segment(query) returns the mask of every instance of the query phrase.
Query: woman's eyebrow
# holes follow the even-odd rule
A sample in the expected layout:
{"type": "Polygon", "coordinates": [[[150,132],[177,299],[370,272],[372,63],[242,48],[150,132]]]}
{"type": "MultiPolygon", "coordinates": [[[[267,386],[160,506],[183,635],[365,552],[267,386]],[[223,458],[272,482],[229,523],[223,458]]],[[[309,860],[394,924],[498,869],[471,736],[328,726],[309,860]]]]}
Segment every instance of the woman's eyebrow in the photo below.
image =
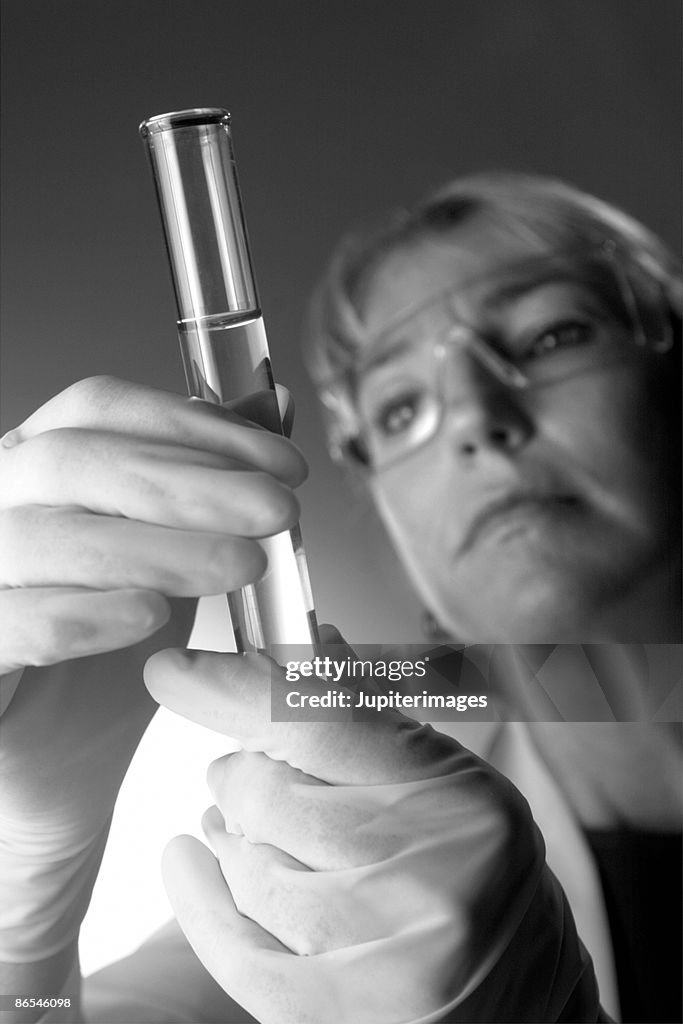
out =
{"type": "Polygon", "coordinates": [[[533,277],[517,278],[495,286],[489,293],[482,296],[481,303],[485,309],[496,309],[509,304],[540,288],[544,287],[550,284],[562,284],[585,285],[578,273],[573,273],[568,269],[549,268],[546,272],[534,273],[533,277]]]}
{"type": "MultiPolygon", "coordinates": [[[[535,291],[553,284],[573,285],[588,291],[590,286],[579,271],[568,268],[549,267],[541,270],[534,268],[534,274],[510,271],[503,281],[495,282],[492,286],[483,285],[481,294],[476,299],[477,305],[486,312],[496,312],[535,291]]],[[[365,370],[375,369],[414,349],[416,339],[409,333],[409,329],[420,321],[420,316],[428,308],[445,303],[445,308],[451,308],[451,313],[458,308],[458,298],[467,293],[467,287],[458,287],[435,293],[415,310],[380,332],[371,344],[365,363],[365,370]],[[456,301],[450,306],[449,299],[456,301]],[[379,341],[378,348],[373,346],[379,341]]],[[[466,317],[462,322],[468,326],[473,326],[466,317]]]]}
{"type": "Polygon", "coordinates": [[[413,350],[414,346],[414,341],[404,334],[400,334],[387,345],[382,347],[374,353],[371,350],[368,354],[366,369],[372,369],[393,361],[396,357],[413,350]]]}

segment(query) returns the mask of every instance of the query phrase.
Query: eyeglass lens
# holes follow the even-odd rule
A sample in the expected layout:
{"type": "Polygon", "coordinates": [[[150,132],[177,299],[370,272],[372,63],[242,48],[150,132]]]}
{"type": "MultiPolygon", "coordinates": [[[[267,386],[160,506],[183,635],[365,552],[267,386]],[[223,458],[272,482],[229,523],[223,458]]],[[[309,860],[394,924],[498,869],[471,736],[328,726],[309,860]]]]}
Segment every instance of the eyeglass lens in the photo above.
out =
{"type": "MultiPolygon", "coordinates": [[[[566,265],[547,260],[483,282],[478,288],[441,295],[389,329],[375,342],[356,379],[356,404],[360,437],[370,462],[377,467],[387,465],[430,440],[439,429],[445,407],[469,400],[476,375],[493,378],[503,387],[540,388],[628,359],[633,352],[635,297],[607,260],[585,267],[580,274],[566,265]],[[464,360],[477,367],[465,370],[464,360]]],[[[648,323],[649,335],[662,327],[648,323]]]]}

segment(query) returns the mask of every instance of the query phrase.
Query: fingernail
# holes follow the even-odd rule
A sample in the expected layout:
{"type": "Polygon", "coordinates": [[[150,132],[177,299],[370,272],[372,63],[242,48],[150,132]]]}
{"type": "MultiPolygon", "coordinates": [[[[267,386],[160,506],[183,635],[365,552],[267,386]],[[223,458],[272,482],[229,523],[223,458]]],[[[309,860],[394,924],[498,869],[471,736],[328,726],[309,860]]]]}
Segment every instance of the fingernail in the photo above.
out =
{"type": "Polygon", "coordinates": [[[0,440],[0,444],[5,448],[11,448],[18,444],[20,439],[18,429],[14,429],[7,432],[0,440]]]}

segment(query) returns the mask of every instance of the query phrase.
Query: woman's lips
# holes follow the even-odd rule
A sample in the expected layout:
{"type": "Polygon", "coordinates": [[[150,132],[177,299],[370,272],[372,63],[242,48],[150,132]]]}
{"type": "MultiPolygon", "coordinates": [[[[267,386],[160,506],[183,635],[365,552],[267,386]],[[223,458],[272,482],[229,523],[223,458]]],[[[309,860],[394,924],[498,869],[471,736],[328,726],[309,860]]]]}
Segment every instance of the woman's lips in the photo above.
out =
{"type": "Polygon", "coordinates": [[[491,501],[477,512],[468,525],[465,535],[456,552],[456,557],[461,557],[469,552],[490,533],[508,525],[512,527],[516,525],[523,526],[526,515],[532,519],[539,516],[547,515],[556,516],[568,513],[578,508],[579,502],[575,496],[563,494],[542,494],[522,492],[513,492],[491,501]]]}

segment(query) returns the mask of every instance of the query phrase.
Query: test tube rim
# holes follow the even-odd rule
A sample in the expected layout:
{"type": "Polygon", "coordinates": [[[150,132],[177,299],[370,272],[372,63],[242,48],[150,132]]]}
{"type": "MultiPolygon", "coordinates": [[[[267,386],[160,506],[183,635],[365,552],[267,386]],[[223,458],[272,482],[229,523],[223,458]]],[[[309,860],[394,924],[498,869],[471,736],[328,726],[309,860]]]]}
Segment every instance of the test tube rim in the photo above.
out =
{"type": "Polygon", "coordinates": [[[158,114],[143,120],[139,126],[139,131],[144,139],[147,135],[180,128],[208,124],[216,124],[223,123],[229,126],[231,119],[231,115],[226,109],[214,107],[198,107],[158,114]]]}

